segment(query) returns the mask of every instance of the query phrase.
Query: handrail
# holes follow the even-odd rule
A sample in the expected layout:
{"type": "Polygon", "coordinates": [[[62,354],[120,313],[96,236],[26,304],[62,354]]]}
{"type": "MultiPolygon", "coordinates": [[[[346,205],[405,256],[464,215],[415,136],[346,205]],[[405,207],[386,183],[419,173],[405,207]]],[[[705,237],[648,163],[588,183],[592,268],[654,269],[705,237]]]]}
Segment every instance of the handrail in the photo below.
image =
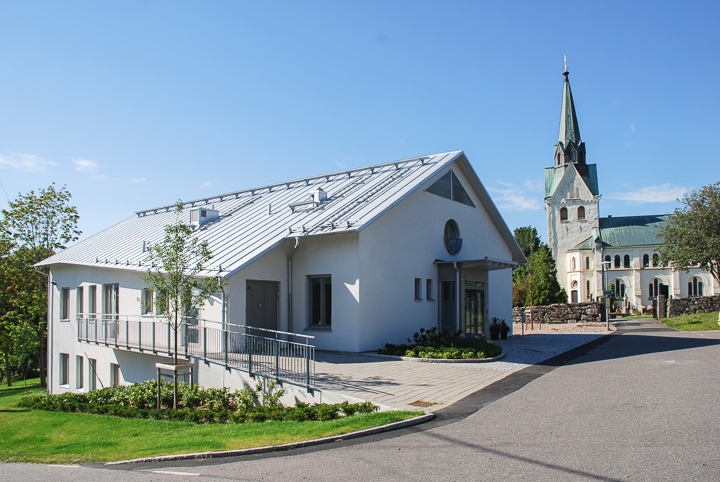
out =
{"type": "Polygon", "coordinates": [[[257,330],[286,335],[295,336],[308,339],[314,339],[314,336],[294,333],[268,329],[258,327],[254,327],[249,325],[243,325],[230,323],[226,323],[226,326],[232,326],[246,328],[250,329],[257,330]]]}
{"type": "MultiPolygon", "coordinates": [[[[315,347],[305,341],[297,342],[271,337],[214,328],[203,325],[186,323],[179,327],[176,346],[173,326],[165,321],[158,320],[149,316],[108,314],[77,314],[77,341],[109,346],[116,349],[172,356],[177,348],[178,354],[237,369],[310,388],[314,387],[314,359],[315,347]]],[[[269,332],[274,330],[251,327],[246,327],[269,332]]],[[[299,335],[306,339],[311,337],[299,335]]]]}

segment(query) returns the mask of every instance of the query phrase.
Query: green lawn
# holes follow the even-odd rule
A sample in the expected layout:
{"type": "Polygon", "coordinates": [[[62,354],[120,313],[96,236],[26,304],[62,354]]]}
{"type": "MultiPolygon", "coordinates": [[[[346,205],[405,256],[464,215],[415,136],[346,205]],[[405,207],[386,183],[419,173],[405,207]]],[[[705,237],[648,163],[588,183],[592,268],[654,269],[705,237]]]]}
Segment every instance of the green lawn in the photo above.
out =
{"type": "Polygon", "coordinates": [[[0,387],[0,461],[12,462],[67,463],[102,462],[171,454],[230,450],[288,443],[353,432],[418,416],[418,412],[389,412],[357,415],[324,422],[276,422],[233,424],[197,424],[185,422],[131,419],[76,413],[66,413],[19,409],[13,405],[27,394],[44,394],[37,379],[29,382],[27,391],[20,380],[12,388],[0,387]]]}
{"type": "Polygon", "coordinates": [[[697,331],[720,330],[720,325],[718,325],[718,312],[714,312],[710,313],[700,313],[670,318],[658,320],[670,327],[683,331],[697,331]]]}

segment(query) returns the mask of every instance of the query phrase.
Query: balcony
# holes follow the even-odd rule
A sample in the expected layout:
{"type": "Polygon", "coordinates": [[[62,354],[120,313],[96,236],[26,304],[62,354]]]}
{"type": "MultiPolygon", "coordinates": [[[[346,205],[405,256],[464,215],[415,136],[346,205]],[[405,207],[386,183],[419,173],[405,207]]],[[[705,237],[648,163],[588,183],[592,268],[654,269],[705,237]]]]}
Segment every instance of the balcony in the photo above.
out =
{"type": "MultiPolygon", "coordinates": [[[[218,322],[187,317],[178,329],[177,338],[177,356],[191,357],[211,363],[241,370],[253,375],[258,375],[305,387],[311,389],[315,387],[315,347],[309,344],[312,336],[263,329],[242,325],[226,324],[224,331],[218,322]],[[290,341],[299,338],[302,342],[290,341]]],[[[77,327],[78,341],[111,347],[116,349],[167,356],[175,356],[175,335],[172,325],[161,317],[106,314],[91,314],[77,316],[77,327]]]]}

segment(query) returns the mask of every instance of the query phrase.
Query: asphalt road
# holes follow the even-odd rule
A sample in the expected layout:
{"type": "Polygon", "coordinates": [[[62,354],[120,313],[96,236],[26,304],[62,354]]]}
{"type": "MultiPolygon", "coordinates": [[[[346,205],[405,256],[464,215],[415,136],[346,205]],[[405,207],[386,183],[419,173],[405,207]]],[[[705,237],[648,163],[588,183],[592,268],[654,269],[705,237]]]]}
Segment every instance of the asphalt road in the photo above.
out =
{"type": "Polygon", "coordinates": [[[504,480],[556,481],[561,480],[667,480],[720,481],[720,332],[679,333],[648,319],[622,323],[614,334],[538,365],[516,373],[438,413],[437,421],[407,430],[324,446],[275,454],[159,464],[140,464],[111,469],[98,466],[64,467],[0,463],[0,480],[98,481],[103,480],[289,480],[504,480]]]}

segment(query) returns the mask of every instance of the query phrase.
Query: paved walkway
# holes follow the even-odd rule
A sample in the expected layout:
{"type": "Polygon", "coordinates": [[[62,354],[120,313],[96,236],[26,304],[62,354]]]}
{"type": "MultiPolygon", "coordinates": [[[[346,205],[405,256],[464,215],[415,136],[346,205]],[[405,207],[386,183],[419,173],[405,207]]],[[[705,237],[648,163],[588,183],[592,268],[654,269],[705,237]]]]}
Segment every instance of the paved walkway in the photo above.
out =
{"type": "Polygon", "coordinates": [[[440,409],[517,371],[604,336],[607,332],[602,333],[542,334],[520,335],[496,342],[504,348],[505,356],[501,361],[485,363],[448,363],[414,362],[394,360],[370,354],[353,354],[316,352],[316,383],[320,389],[339,393],[347,397],[370,401],[384,408],[407,409],[424,408],[427,412],[440,409]],[[410,405],[418,401],[419,405],[410,405]]]}

